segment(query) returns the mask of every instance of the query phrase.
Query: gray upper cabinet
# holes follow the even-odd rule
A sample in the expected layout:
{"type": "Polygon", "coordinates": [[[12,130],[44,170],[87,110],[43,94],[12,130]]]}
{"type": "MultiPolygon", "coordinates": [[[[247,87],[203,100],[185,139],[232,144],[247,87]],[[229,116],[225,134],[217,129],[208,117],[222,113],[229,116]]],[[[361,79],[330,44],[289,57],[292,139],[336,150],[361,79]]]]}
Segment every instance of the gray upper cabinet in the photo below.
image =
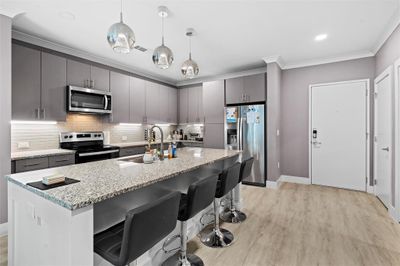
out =
{"type": "Polygon", "coordinates": [[[197,87],[192,87],[188,89],[188,122],[191,123],[202,123],[204,119],[203,109],[202,104],[202,86],[195,86],[197,87]]]}
{"type": "Polygon", "coordinates": [[[178,124],[178,90],[174,88],[168,87],[169,95],[168,101],[168,105],[169,121],[167,122],[174,124],[178,124]]]}
{"type": "Polygon", "coordinates": [[[94,89],[109,91],[110,89],[110,71],[106,69],[100,68],[95,66],[91,66],[91,78],[92,84],[94,89]]]}
{"type": "Polygon", "coordinates": [[[164,85],[159,85],[159,93],[160,97],[159,104],[159,122],[162,123],[170,123],[169,110],[169,87],[164,85]]]}
{"type": "Polygon", "coordinates": [[[110,72],[110,87],[112,94],[112,109],[111,122],[116,123],[128,123],[130,120],[130,77],[126,75],[114,72],[110,72]]]}
{"type": "Polygon", "coordinates": [[[257,74],[243,77],[239,77],[226,80],[226,84],[225,93],[226,104],[235,104],[255,102],[260,102],[265,101],[265,93],[266,89],[265,80],[265,73],[260,73],[262,74],[257,74]]]}
{"type": "Polygon", "coordinates": [[[213,124],[218,123],[224,123],[224,80],[219,80],[215,81],[207,82],[203,83],[203,98],[202,96],[204,108],[205,123],[209,123],[213,124]]]}
{"type": "Polygon", "coordinates": [[[133,123],[145,123],[146,121],[146,108],[145,103],[146,99],[145,82],[144,80],[133,77],[130,77],[130,122],[133,123]]]}
{"type": "Polygon", "coordinates": [[[66,107],[66,59],[62,57],[51,54],[42,51],[41,77],[42,83],[41,94],[41,118],[46,120],[65,121],[67,116],[66,107]]]}
{"type": "Polygon", "coordinates": [[[67,62],[67,85],[69,85],[81,87],[89,87],[90,83],[90,78],[91,66],[87,64],[73,60],[68,59],[67,62]]]}
{"type": "Polygon", "coordinates": [[[189,90],[188,88],[178,89],[179,111],[179,122],[180,124],[184,124],[189,122],[188,115],[188,104],[189,90]]]}
{"type": "Polygon", "coordinates": [[[26,120],[39,119],[40,105],[40,92],[41,86],[40,75],[41,55],[40,51],[14,44],[12,46],[12,120],[26,120]]]}
{"type": "Polygon", "coordinates": [[[160,122],[160,111],[159,113],[160,107],[160,85],[156,83],[148,81],[145,82],[146,90],[146,113],[147,123],[152,124],[160,122]]]}
{"type": "Polygon", "coordinates": [[[223,149],[224,147],[224,124],[220,123],[221,124],[205,124],[204,127],[204,140],[203,138],[205,148],[214,148],[223,149]]]}

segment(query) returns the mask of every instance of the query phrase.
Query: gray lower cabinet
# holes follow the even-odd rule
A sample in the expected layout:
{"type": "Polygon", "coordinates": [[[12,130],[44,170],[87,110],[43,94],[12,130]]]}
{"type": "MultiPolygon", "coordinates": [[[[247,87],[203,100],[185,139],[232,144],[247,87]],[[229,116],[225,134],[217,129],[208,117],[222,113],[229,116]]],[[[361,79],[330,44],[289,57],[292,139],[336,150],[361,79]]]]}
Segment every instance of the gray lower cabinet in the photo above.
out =
{"type": "Polygon", "coordinates": [[[226,104],[236,104],[256,102],[261,102],[265,101],[266,89],[266,73],[261,73],[259,74],[251,75],[247,76],[228,79],[225,82],[225,94],[226,104]]]}
{"type": "Polygon", "coordinates": [[[146,98],[145,81],[141,79],[133,77],[130,77],[130,101],[129,106],[130,118],[129,122],[132,123],[145,123],[147,122],[146,115],[146,105],[145,107],[146,98]]]}
{"type": "Polygon", "coordinates": [[[69,59],[67,61],[67,81],[68,85],[70,85],[80,87],[90,87],[90,78],[91,66],[87,64],[73,60],[69,59]]]}
{"type": "Polygon", "coordinates": [[[46,120],[65,121],[67,116],[66,107],[66,59],[62,57],[44,52],[42,52],[41,77],[41,108],[41,118],[46,120]]]}
{"type": "Polygon", "coordinates": [[[223,149],[225,145],[224,138],[224,126],[223,122],[218,124],[205,124],[204,127],[203,146],[206,148],[216,148],[223,149]]]}
{"type": "Polygon", "coordinates": [[[147,123],[152,124],[161,122],[160,121],[160,85],[156,83],[148,81],[145,82],[146,90],[146,113],[147,123]]]}
{"type": "Polygon", "coordinates": [[[219,81],[204,82],[202,90],[202,99],[203,99],[202,103],[204,110],[204,119],[206,124],[213,123],[224,123],[224,80],[217,80],[219,81]]]}
{"type": "Polygon", "coordinates": [[[41,52],[21,45],[13,44],[12,47],[12,120],[32,120],[39,119],[40,111],[40,97],[41,83],[40,79],[41,63],[41,52]]]}
{"type": "Polygon", "coordinates": [[[110,122],[115,123],[128,123],[130,120],[130,77],[126,75],[115,72],[110,72],[110,87],[112,94],[112,113],[110,118],[110,122]]]}
{"type": "Polygon", "coordinates": [[[91,66],[90,77],[91,82],[92,80],[92,85],[94,89],[108,91],[110,90],[110,71],[106,69],[94,66],[91,66]]]}
{"type": "Polygon", "coordinates": [[[120,151],[119,156],[122,157],[136,155],[140,154],[144,154],[145,152],[145,146],[139,146],[137,147],[126,147],[120,148],[120,151]]]}
{"type": "Polygon", "coordinates": [[[15,169],[16,173],[22,172],[31,171],[48,168],[49,166],[49,161],[48,157],[42,157],[38,158],[35,158],[19,160],[15,161],[15,169]]]}
{"type": "Polygon", "coordinates": [[[189,122],[188,115],[188,103],[189,89],[187,88],[183,88],[178,90],[179,109],[179,122],[180,124],[184,124],[189,122]]]}
{"type": "Polygon", "coordinates": [[[69,165],[75,164],[75,155],[73,154],[68,154],[66,155],[61,155],[51,156],[48,158],[49,162],[49,167],[57,167],[69,165]]]}

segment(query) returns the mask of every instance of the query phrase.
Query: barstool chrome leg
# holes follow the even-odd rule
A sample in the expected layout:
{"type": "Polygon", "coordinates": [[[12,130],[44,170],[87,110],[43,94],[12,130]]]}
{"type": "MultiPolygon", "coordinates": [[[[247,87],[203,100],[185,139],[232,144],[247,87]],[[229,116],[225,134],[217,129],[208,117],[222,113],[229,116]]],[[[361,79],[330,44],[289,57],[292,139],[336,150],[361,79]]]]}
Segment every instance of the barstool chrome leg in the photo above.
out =
{"type": "Polygon", "coordinates": [[[187,221],[182,221],[181,224],[181,228],[180,241],[181,239],[180,251],[176,254],[167,259],[162,265],[165,266],[204,266],[204,264],[200,257],[197,256],[193,254],[187,254],[187,221]]]}
{"type": "Polygon", "coordinates": [[[225,221],[223,222],[234,223],[238,223],[243,222],[247,218],[246,214],[236,209],[233,198],[234,197],[233,190],[230,193],[230,199],[231,197],[230,204],[230,208],[223,211],[220,216],[221,220],[225,221]]]}
{"type": "Polygon", "coordinates": [[[229,231],[225,229],[220,228],[219,225],[219,203],[218,199],[214,199],[214,213],[215,217],[214,226],[212,227],[209,226],[204,229],[200,232],[200,239],[202,243],[209,247],[216,248],[220,248],[230,246],[233,242],[234,237],[232,233],[229,231]]]}

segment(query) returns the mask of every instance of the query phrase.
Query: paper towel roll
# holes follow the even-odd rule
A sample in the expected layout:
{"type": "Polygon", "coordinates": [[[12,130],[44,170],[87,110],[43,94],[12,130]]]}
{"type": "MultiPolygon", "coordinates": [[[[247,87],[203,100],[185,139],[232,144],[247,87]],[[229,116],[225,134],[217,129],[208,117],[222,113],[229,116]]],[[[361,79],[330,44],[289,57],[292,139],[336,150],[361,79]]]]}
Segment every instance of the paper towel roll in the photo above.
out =
{"type": "Polygon", "coordinates": [[[110,131],[103,131],[104,137],[104,143],[105,145],[109,145],[110,143],[110,131]]]}

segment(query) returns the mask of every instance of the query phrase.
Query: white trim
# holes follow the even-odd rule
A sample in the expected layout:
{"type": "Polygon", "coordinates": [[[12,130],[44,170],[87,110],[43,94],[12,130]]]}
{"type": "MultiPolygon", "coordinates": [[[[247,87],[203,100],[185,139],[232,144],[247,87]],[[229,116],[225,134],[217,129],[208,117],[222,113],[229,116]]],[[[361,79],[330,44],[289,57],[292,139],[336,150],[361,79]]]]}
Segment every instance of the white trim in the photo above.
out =
{"type": "Polygon", "coordinates": [[[197,84],[210,81],[222,80],[232,78],[244,76],[253,75],[267,72],[267,70],[266,65],[262,67],[256,68],[248,70],[237,72],[223,74],[205,77],[197,78],[189,80],[178,81],[175,85],[178,87],[186,86],[191,85],[197,84]]]}
{"type": "Polygon", "coordinates": [[[312,138],[312,95],[312,89],[315,87],[335,85],[365,82],[367,91],[366,100],[366,131],[367,137],[366,146],[367,144],[366,151],[366,178],[367,180],[364,191],[366,192],[370,191],[370,180],[371,182],[370,163],[371,158],[370,149],[370,143],[371,139],[370,126],[371,112],[370,103],[371,105],[370,98],[371,92],[370,79],[361,79],[357,80],[353,80],[334,82],[325,83],[309,84],[309,117],[308,126],[309,134],[308,132],[309,162],[309,178],[312,185],[312,144],[311,146],[312,138]]]}
{"type": "Polygon", "coordinates": [[[267,188],[274,189],[278,189],[279,187],[279,182],[277,181],[268,181],[267,179],[266,186],[267,188]]]}
{"type": "MultiPolygon", "coordinates": [[[[385,69],[382,73],[375,78],[374,83],[374,88],[376,93],[376,90],[377,84],[385,78],[389,76],[390,78],[391,86],[391,90],[392,90],[391,94],[393,97],[393,66],[389,66],[389,67],[385,69]]],[[[378,110],[376,101],[378,100],[375,96],[374,98],[374,140],[376,136],[377,138],[376,134],[378,131],[377,124],[378,126],[377,120],[378,122],[377,115],[377,110],[378,110]]],[[[377,143],[378,142],[374,141],[373,149],[374,149],[373,167],[374,171],[374,179],[376,179],[377,175],[377,169],[376,165],[377,161],[377,143]]],[[[388,208],[392,205],[392,188],[390,185],[389,197],[388,208]]],[[[392,152],[389,152],[389,154],[391,169],[393,166],[393,159],[392,152]]],[[[392,132],[394,124],[393,123],[393,116],[392,118],[392,122],[390,126],[390,132],[392,132]]],[[[395,144],[391,142],[390,149],[394,149],[393,148],[395,144]]],[[[392,107],[392,102],[390,102],[391,109],[392,111],[393,105],[392,107]]],[[[378,197],[377,192],[375,188],[375,195],[378,197]]]]}
{"type": "Polygon", "coordinates": [[[286,175],[281,175],[279,179],[278,180],[279,183],[284,182],[294,183],[301,184],[305,184],[310,185],[311,183],[311,179],[307,177],[292,176],[286,175]]]}
{"type": "Polygon", "coordinates": [[[395,207],[398,219],[400,219],[400,186],[399,188],[400,182],[400,161],[399,163],[400,155],[400,78],[399,74],[400,68],[400,58],[394,62],[394,93],[395,97],[394,98],[395,108],[394,119],[395,133],[394,140],[395,138],[394,148],[395,153],[394,158],[395,158],[394,162],[395,172],[395,207]]]}
{"type": "Polygon", "coordinates": [[[375,193],[374,186],[368,185],[367,186],[367,193],[375,195],[375,193]]]}
{"type": "Polygon", "coordinates": [[[263,60],[264,60],[266,64],[273,63],[277,63],[282,70],[285,66],[285,63],[282,58],[281,56],[277,55],[275,56],[264,57],[263,60]]]}
{"type": "Polygon", "coordinates": [[[393,204],[389,204],[388,211],[390,217],[397,223],[399,222],[399,217],[398,217],[396,209],[391,205],[393,204]]]}
{"type": "Polygon", "coordinates": [[[161,82],[169,84],[174,86],[177,84],[171,80],[167,80],[161,77],[155,76],[151,73],[141,71],[124,64],[90,53],[82,50],[76,49],[57,43],[46,40],[17,30],[12,30],[12,38],[20,41],[25,42],[42,47],[62,53],[81,58],[101,64],[105,65],[122,70],[141,76],[161,82]]]}
{"type": "Polygon", "coordinates": [[[8,223],[4,223],[0,224],[0,236],[3,236],[8,235],[8,223]]]}
{"type": "Polygon", "coordinates": [[[385,26],[384,31],[379,37],[379,38],[376,43],[376,44],[372,49],[372,51],[375,55],[386,42],[390,37],[394,31],[400,23],[400,2],[399,0],[399,5],[396,12],[395,13],[392,17],[390,21],[387,26],[385,26]]]}

